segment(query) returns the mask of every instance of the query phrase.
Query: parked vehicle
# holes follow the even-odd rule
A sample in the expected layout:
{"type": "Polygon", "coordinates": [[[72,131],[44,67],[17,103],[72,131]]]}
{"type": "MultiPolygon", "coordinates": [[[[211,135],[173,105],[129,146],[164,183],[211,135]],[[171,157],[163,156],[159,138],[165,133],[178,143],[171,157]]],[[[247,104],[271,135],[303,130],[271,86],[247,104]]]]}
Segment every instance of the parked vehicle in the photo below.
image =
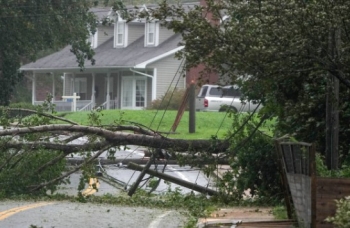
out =
{"type": "Polygon", "coordinates": [[[218,112],[226,111],[229,109],[235,112],[247,112],[254,111],[258,105],[251,102],[246,102],[241,100],[241,92],[238,86],[232,85],[222,87],[218,85],[211,85],[207,84],[202,86],[196,100],[196,110],[199,111],[220,111],[218,112]]]}

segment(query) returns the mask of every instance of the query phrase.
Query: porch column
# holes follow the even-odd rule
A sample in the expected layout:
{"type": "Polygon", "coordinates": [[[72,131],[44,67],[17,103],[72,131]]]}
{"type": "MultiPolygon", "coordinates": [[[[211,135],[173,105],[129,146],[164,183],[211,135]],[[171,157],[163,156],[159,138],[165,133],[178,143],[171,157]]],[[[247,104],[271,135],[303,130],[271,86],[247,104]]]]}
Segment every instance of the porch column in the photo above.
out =
{"type": "Polygon", "coordinates": [[[76,92],[75,89],[75,78],[76,74],[74,72],[73,75],[73,79],[72,86],[73,86],[72,90],[72,94],[76,92]]]}
{"type": "Polygon", "coordinates": [[[63,76],[63,88],[62,95],[66,95],[66,74],[64,71],[63,76]]]}
{"type": "Polygon", "coordinates": [[[55,99],[55,76],[54,72],[51,72],[52,78],[52,103],[54,103],[55,99]]]}
{"type": "Polygon", "coordinates": [[[110,72],[108,72],[107,75],[107,87],[106,91],[107,91],[106,99],[107,103],[106,108],[108,111],[110,108],[110,72]]]}
{"type": "Polygon", "coordinates": [[[32,105],[35,105],[36,97],[36,74],[37,73],[33,72],[32,85],[32,105]]]}
{"type": "Polygon", "coordinates": [[[152,86],[152,101],[156,99],[157,97],[156,98],[157,90],[157,68],[154,68],[153,71],[152,86]]]}
{"type": "Polygon", "coordinates": [[[92,94],[91,99],[92,105],[94,108],[96,104],[95,103],[96,97],[95,92],[96,94],[95,87],[95,73],[92,73],[92,94]]]}

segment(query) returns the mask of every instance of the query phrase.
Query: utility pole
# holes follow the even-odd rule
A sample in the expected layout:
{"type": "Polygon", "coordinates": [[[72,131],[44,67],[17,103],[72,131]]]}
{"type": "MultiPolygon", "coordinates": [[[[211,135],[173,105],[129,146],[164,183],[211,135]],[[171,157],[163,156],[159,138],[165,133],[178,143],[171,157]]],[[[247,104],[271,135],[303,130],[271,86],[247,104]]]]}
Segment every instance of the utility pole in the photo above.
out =
{"type": "Polygon", "coordinates": [[[192,81],[190,85],[189,94],[189,133],[195,133],[195,127],[196,129],[195,122],[195,116],[196,112],[195,105],[195,85],[193,81],[192,81]]]}
{"type": "MultiPolygon", "coordinates": [[[[333,75],[329,73],[328,75],[329,77],[327,81],[326,109],[326,164],[329,170],[335,170],[339,168],[339,80],[333,75]]],[[[329,57],[330,55],[335,63],[336,61],[334,61],[340,57],[339,53],[341,42],[341,34],[340,29],[336,28],[330,28],[328,38],[328,45],[329,57]]]]}

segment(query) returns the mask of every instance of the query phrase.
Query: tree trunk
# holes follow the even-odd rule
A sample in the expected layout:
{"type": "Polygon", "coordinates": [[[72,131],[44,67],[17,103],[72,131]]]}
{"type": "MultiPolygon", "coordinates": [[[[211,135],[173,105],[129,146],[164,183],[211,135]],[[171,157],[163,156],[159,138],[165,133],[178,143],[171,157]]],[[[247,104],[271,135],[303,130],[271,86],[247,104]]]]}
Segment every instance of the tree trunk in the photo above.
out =
{"type": "MultiPolygon", "coordinates": [[[[155,170],[148,170],[147,168],[146,172],[147,174],[163,179],[163,180],[171,182],[198,192],[203,193],[210,195],[218,195],[219,193],[217,191],[210,189],[206,187],[201,186],[194,183],[188,182],[172,176],[154,171],[155,170]]],[[[138,171],[143,171],[144,169],[143,167],[138,165],[134,163],[129,163],[127,167],[130,169],[138,171]]]]}

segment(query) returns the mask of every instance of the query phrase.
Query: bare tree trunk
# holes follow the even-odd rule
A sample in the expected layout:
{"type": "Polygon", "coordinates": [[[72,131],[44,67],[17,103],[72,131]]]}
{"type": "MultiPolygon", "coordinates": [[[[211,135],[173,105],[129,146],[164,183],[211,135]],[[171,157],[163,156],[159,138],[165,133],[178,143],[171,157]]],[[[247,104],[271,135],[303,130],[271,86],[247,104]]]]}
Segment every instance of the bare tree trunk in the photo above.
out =
{"type": "MultiPolygon", "coordinates": [[[[339,112],[338,108],[339,104],[339,79],[334,76],[333,74],[329,73],[329,78],[327,84],[326,107],[326,162],[328,169],[333,170],[338,169],[339,165],[339,147],[339,112]]],[[[340,48],[340,29],[334,28],[330,28],[328,39],[328,49],[329,55],[334,63],[340,58],[339,52],[340,48]]]]}
{"type": "MultiPolygon", "coordinates": [[[[166,181],[168,181],[193,190],[198,192],[203,193],[210,195],[218,195],[219,193],[217,191],[210,189],[206,187],[201,186],[194,183],[188,182],[174,177],[163,173],[160,173],[156,171],[147,169],[146,172],[148,174],[162,179],[166,181]]],[[[134,163],[129,163],[127,167],[130,169],[138,171],[140,171],[144,170],[144,168],[134,163]]]]}

